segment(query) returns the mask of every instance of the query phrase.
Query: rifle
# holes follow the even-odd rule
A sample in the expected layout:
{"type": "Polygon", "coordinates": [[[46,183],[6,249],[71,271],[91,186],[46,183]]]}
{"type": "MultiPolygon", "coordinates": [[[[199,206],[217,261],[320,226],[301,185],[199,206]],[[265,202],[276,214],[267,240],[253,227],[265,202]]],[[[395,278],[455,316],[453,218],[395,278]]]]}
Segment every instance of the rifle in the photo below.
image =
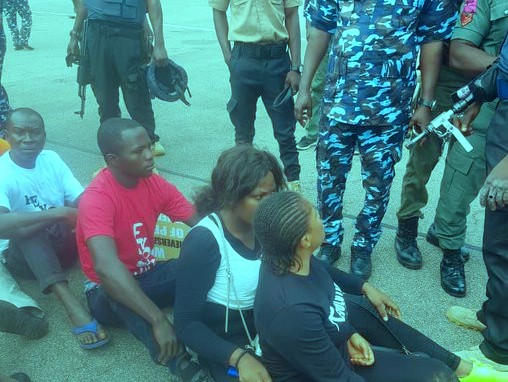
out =
{"type": "Polygon", "coordinates": [[[444,112],[432,120],[429,124],[421,133],[414,137],[406,144],[406,148],[410,149],[419,141],[431,133],[435,133],[440,138],[444,140],[449,140],[453,135],[466,151],[470,152],[473,148],[461,132],[450,121],[453,116],[462,114],[471,104],[475,102],[480,104],[486,101],[492,101],[495,97],[496,92],[495,83],[495,79],[497,75],[497,61],[476,78],[455,92],[451,94],[451,100],[455,102],[450,110],[444,112]]]}
{"type": "Polygon", "coordinates": [[[86,95],[86,90],[87,86],[91,81],[90,65],[88,56],[87,55],[87,34],[88,22],[86,19],[83,24],[83,28],[79,42],[79,55],[68,55],[66,58],[67,66],[70,67],[74,64],[78,65],[77,75],[78,91],[78,96],[81,100],[81,106],[79,111],[75,111],[74,113],[79,115],[82,120],[85,111],[86,95]]]}

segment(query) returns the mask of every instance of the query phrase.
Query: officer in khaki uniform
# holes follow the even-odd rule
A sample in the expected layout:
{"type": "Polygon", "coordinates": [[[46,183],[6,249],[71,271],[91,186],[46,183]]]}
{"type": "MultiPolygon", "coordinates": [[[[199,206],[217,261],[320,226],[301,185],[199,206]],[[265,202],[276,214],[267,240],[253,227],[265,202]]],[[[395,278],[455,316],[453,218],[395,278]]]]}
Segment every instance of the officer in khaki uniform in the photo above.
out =
{"type": "Polygon", "coordinates": [[[280,105],[274,105],[274,101],[286,86],[291,86],[295,93],[298,89],[301,69],[300,34],[298,8],[301,4],[301,0],[209,0],[209,4],[213,9],[214,24],[224,59],[230,70],[231,98],[226,106],[235,129],[235,144],[252,144],[255,133],[254,125],[257,100],[261,97],[272,123],[274,135],[278,142],[280,154],[289,188],[297,191],[301,188],[299,182],[300,168],[294,135],[296,123],[293,108],[293,101],[291,97],[280,105]],[[231,11],[229,21],[226,12],[229,7],[231,11]]]}
{"type": "MultiPolygon", "coordinates": [[[[466,294],[466,284],[464,270],[464,255],[461,250],[465,240],[467,218],[470,208],[470,204],[476,197],[486,177],[485,148],[485,140],[486,132],[498,101],[488,103],[484,104],[479,115],[473,124],[474,134],[467,138],[474,150],[468,154],[455,140],[450,143],[434,222],[429,229],[427,240],[443,249],[443,260],[441,264],[441,285],[446,292],[459,298],[466,294]]],[[[462,86],[492,63],[500,51],[508,26],[508,2],[501,0],[466,0],[463,6],[451,40],[449,62],[444,62],[436,90],[437,107],[433,111],[434,116],[450,108],[451,104],[450,94],[462,86]]],[[[443,143],[433,133],[426,143],[411,150],[403,182],[400,208],[397,214],[399,223],[395,246],[399,263],[411,269],[419,269],[422,264],[422,258],[416,242],[418,220],[423,217],[420,209],[427,204],[428,194],[425,186],[442,152],[443,143]]]]}

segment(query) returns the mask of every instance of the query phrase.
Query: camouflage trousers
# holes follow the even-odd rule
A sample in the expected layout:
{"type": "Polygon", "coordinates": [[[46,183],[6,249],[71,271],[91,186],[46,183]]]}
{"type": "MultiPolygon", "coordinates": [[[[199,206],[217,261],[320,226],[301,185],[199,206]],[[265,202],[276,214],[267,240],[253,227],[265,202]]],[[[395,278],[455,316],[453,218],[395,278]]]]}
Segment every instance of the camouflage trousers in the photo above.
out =
{"type": "Polygon", "coordinates": [[[381,223],[386,211],[389,200],[390,190],[395,173],[394,166],[400,159],[402,151],[402,143],[407,131],[407,126],[363,126],[344,124],[323,117],[321,122],[319,138],[317,149],[317,164],[318,178],[317,182],[318,198],[318,204],[325,230],[325,242],[330,245],[341,247],[344,233],[343,222],[343,216],[344,194],[347,178],[351,168],[355,146],[358,146],[361,162],[362,183],[365,193],[364,205],[356,220],[356,228],[351,248],[352,253],[367,255],[371,254],[381,235],[381,223]]]}
{"type": "Polygon", "coordinates": [[[4,0],[4,10],[8,26],[11,32],[13,44],[15,46],[23,46],[27,45],[31,33],[32,21],[32,14],[27,0],[4,0]],[[18,13],[21,19],[21,28],[18,29],[17,18],[18,13]]]}

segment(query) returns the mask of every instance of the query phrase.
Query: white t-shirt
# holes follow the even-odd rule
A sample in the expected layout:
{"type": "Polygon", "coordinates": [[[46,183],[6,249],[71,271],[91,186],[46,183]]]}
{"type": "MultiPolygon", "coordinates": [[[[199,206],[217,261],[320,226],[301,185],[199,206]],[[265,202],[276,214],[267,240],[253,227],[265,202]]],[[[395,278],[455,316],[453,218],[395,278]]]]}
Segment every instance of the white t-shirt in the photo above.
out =
{"type": "MultiPolygon", "coordinates": [[[[33,169],[22,168],[13,162],[8,151],[0,157],[0,207],[4,207],[13,212],[31,212],[42,211],[52,207],[58,207],[73,202],[84,190],[82,186],[74,176],[69,168],[55,151],[43,150],[36,159],[36,163],[33,169]]],[[[0,240],[0,253],[8,247],[8,240],[0,240]]]]}

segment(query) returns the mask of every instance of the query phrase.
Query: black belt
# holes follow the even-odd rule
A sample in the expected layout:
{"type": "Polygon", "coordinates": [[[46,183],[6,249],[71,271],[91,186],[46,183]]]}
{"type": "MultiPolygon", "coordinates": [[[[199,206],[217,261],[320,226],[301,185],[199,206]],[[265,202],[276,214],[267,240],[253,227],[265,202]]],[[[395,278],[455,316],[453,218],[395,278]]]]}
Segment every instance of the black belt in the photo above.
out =
{"type": "Polygon", "coordinates": [[[135,24],[129,24],[125,25],[108,21],[98,20],[88,20],[88,24],[90,28],[103,34],[109,37],[119,37],[139,38],[144,35],[144,30],[142,26],[135,24]]]}
{"type": "Polygon", "coordinates": [[[284,41],[282,42],[266,44],[256,43],[251,43],[235,42],[234,45],[235,48],[239,49],[239,54],[255,58],[277,58],[284,57],[287,53],[287,43],[284,41]]]}

